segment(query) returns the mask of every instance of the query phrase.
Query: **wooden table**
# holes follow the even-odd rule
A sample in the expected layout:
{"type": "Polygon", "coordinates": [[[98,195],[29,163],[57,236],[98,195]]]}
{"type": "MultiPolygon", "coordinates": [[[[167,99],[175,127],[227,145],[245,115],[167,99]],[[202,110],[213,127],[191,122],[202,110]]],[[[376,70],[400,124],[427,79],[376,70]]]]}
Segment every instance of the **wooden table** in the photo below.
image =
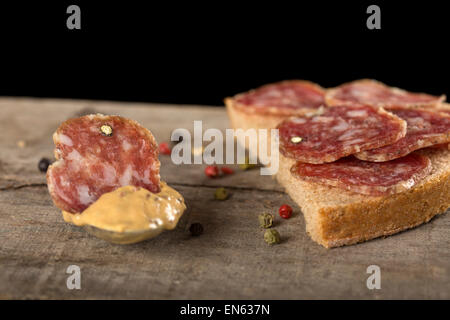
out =
{"type": "Polygon", "coordinates": [[[241,171],[236,167],[236,174],[217,179],[209,179],[203,174],[204,165],[173,165],[168,156],[161,156],[162,178],[184,195],[189,208],[176,229],[151,240],[137,244],[124,246],[111,244],[89,235],[83,229],[64,223],[59,210],[53,205],[46,186],[45,175],[37,170],[37,163],[41,157],[52,157],[53,149],[52,134],[61,122],[76,115],[93,112],[122,115],[137,120],[154,133],[158,141],[169,141],[172,130],[179,128],[193,129],[193,120],[203,120],[203,127],[224,129],[229,125],[224,108],[108,102],[17,98],[0,98],[0,299],[20,298],[56,298],[195,299],[289,299],[354,298],[358,299],[387,298],[450,299],[450,214],[441,215],[421,227],[386,238],[351,246],[333,249],[326,249],[313,242],[305,232],[305,225],[301,212],[270,176],[259,176],[259,170],[241,171]],[[276,219],[276,227],[284,238],[281,244],[271,247],[263,241],[263,231],[258,227],[257,216],[263,212],[276,213],[279,206],[285,202],[294,207],[295,215],[289,220],[276,219]],[[66,286],[67,275],[66,270],[69,265],[78,265],[81,269],[81,290],[68,290],[66,286]],[[381,290],[369,290],[366,285],[368,266],[374,264],[381,268],[381,290]],[[232,194],[230,199],[222,202],[213,199],[214,189],[220,186],[228,188],[232,194]],[[205,228],[204,234],[198,237],[191,237],[187,229],[192,222],[201,222],[205,228]]]}

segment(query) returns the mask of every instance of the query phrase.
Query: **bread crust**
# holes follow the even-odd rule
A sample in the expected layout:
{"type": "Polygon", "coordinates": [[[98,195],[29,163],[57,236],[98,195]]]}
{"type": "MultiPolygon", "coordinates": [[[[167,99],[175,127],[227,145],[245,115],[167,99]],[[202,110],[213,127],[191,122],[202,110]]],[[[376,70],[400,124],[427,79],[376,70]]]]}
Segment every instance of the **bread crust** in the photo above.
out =
{"type": "Polygon", "coordinates": [[[226,98],[225,101],[226,108],[231,124],[231,126],[235,129],[241,128],[245,130],[250,129],[266,129],[275,128],[281,121],[285,119],[290,116],[283,115],[267,114],[256,113],[256,112],[247,113],[236,107],[233,98],[226,98]]]}
{"type": "MultiPolygon", "coordinates": [[[[283,115],[273,115],[254,113],[248,113],[244,112],[236,107],[232,98],[226,98],[225,100],[226,108],[229,119],[231,123],[232,128],[237,129],[241,129],[245,130],[252,129],[258,130],[259,129],[270,129],[275,128],[282,121],[288,117],[283,115]]],[[[258,146],[256,150],[251,150],[247,140],[246,142],[242,136],[238,136],[236,140],[240,145],[249,150],[249,154],[256,157],[258,156],[259,144],[262,143],[266,143],[268,156],[270,156],[271,145],[270,144],[270,134],[268,134],[268,140],[264,142],[265,141],[259,141],[258,146]]]]}
{"type": "Polygon", "coordinates": [[[290,173],[290,169],[295,161],[284,157],[280,154],[280,166],[276,178],[290,196],[301,208],[305,218],[307,231],[313,240],[327,248],[353,244],[384,236],[391,235],[427,222],[436,215],[445,212],[450,206],[450,151],[442,149],[422,150],[423,154],[429,156],[433,167],[431,174],[409,190],[388,196],[369,196],[357,194],[334,187],[299,180],[290,173]]]}

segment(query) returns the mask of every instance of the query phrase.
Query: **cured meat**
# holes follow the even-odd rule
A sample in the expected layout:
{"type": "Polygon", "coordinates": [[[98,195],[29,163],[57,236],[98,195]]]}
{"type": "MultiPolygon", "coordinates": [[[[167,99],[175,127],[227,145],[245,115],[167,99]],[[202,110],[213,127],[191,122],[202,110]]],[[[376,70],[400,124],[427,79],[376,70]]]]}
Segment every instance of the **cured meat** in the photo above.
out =
{"type": "Polygon", "coordinates": [[[321,163],[331,162],[343,157],[365,150],[372,149],[394,143],[406,135],[406,122],[381,108],[376,108],[368,106],[337,106],[332,108],[326,108],[312,117],[294,117],[287,119],[278,125],[280,141],[280,152],[285,156],[303,162],[316,164],[321,163]]]}
{"type": "Polygon", "coordinates": [[[413,93],[397,88],[387,86],[380,82],[374,80],[364,79],[344,84],[338,87],[328,90],[325,97],[327,105],[331,106],[349,104],[364,104],[382,107],[400,106],[409,107],[419,107],[436,106],[446,99],[444,95],[439,97],[421,93],[413,93]]]}
{"type": "Polygon", "coordinates": [[[309,164],[298,162],[291,168],[291,173],[299,179],[339,188],[356,193],[374,196],[379,196],[392,194],[401,192],[411,188],[418,182],[431,173],[432,168],[430,159],[422,155],[413,153],[401,158],[390,161],[377,163],[359,160],[352,156],[340,159],[336,162],[324,164],[309,164]]]}
{"type": "Polygon", "coordinates": [[[97,114],[68,120],[62,123],[53,136],[55,151],[56,162],[50,166],[47,172],[47,180],[49,191],[56,206],[65,211],[73,213],[81,212],[96,200],[103,194],[114,190],[122,186],[131,185],[144,188],[154,193],[160,192],[160,184],[158,152],[158,146],[151,132],[141,126],[137,122],[118,116],[108,116],[97,114]]]}
{"type": "Polygon", "coordinates": [[[324,97],[324,90],[319,86],[311,82],[299,80],[294,80],[290,81],[285,81],[266,85],[254,90],[234,96],[234,102],[236,107],[241,110],[248,113],[274,114],[277,115],[294,115],[303,114],[308,111],[316,109],[325,104],[324,97]]]}
{"type": "Polygon", "coordinates": [[[405,137],[390,145],[375,149],[364,151],[356,154],[355,156],[362,160],[379,162],[386,161],[402,157],[416,150],[430,146],[450,142],[450,116],[432,109],[412,109],[396,107],[386,109],[390,112],[403,119],[407,122],[407,131],[405,137]]]}
{"type": "MultiPolygon", "coordinates": [[[[438,109],[438,111],[443,112],[449,115],[450,115],[450,105],[448,103],[444,103],[440,106],[443,108],[438,109]]],[[[441,148],[443,148],[448,147],[446,148],[450,150],[450,143],[446,144],[443,144],[437,145],[441,148]]]]}
{"type": "Polygon", "coordinates": [[[450,144],[444,143],[446,144],[438,144],[430,146],[430,148],[437,149],[447,149],[447,147],[450,151],[450,144]]]}

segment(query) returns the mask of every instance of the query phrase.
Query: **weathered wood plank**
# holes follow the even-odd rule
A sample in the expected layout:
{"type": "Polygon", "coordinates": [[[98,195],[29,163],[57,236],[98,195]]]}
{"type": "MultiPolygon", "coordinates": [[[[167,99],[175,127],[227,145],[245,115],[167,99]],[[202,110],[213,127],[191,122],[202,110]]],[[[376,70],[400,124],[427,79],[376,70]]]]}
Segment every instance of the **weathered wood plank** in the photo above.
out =
{"type": "Polygon", "coordinates": [[[245,172],[237,171],[235,175],[215,180],[205,179],[202,166],[173,166],[167,157],[162,157],[164,178],[184,195],[189,208],[176,229],[146,242],[125,246],[113,245],[90,236],[84,230],[64,223],[58,210],[53,206],[45,185],[45,176],[35,168],[40,157],[51,155],[53,148],[51,135],[61,121],[87,108],[100,112],[119,114],[138,120],[152,131],[159,141],[167,140],[172,130],[179,127],[192,128],[192,121],[202,119],[206,127],[227,128],[225,111],[219,108],[161,106],[153,105],[100,102],[22,99],[0,99],[0,130],[0,270],[0,298],[107,298],[194,299],[253,298],[257,299],[354,298],[427,298],[450,299],[450,214],[441,215],[422,227],[390,237],[352,246],[328,250],[312,242],[305,232],[304,220],[299,210],[270,177],[261,177],[257,170],[245,172]],[[283,203],[291,204],[296,212],[291,220],[277,219],[277,227],[284,240],[279,246],[270,247],[262,241],[263,233],[257,225],[257,215],[265,211],[274,212],[283,203]],[[366,267],[372,264],[380,265],[382,272],[382,290],[368,290],[366,286],[366,267]],[[65,283],[67,278],[66,269],[71,263],[80,266],[82,273],[82,290],[68,290],[65,283]],[[229,200],[221,202],[213,199],[214,186],[228,186],[233,194],[229,200]],[[191,222],[201,222],[205,228],[204,234],[196,238],[190,236],[187,230],[191,222]],[[24,149],[17,146],[18,140],[27,141],[24,149]]]}

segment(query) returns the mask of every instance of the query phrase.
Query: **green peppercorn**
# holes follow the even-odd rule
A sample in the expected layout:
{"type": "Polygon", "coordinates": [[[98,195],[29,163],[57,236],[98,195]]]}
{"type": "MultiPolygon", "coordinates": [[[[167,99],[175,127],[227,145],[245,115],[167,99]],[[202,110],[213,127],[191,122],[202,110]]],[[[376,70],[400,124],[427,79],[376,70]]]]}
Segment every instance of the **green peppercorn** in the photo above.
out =
{"type": "Polygon", "coordinates": [[[229,197],[229,193],[228,192],[225,188],[222,187],[217,189],[216,188],[214,196],[216,200],[225,200],[229,197]]]}
{"type": "Polygon", "coordinates": [[[259,222],[259,223],[261,227],[266,229],[272,227],[273,223],[274,216],[272,214],[266,213],[262,213],[264,214],[260,214],[258,218],[259,222]]]}
{"type": "Polygon", "coordinates": [[[276,244],[280,243],[280,235],[277,230],[273,229],[267,229],[264,234],[264,238],[265,242],[269,244],[269,245],[276,244]]]}
{"type": "Polygon", "coordinates": [[[240,169],[245,170],[246,170],[256,167],[256,164],[251,164],[249,160],[249,158],[247,155],[245,158],[245,163],[243,164],[239,164],[240,169]]]}

